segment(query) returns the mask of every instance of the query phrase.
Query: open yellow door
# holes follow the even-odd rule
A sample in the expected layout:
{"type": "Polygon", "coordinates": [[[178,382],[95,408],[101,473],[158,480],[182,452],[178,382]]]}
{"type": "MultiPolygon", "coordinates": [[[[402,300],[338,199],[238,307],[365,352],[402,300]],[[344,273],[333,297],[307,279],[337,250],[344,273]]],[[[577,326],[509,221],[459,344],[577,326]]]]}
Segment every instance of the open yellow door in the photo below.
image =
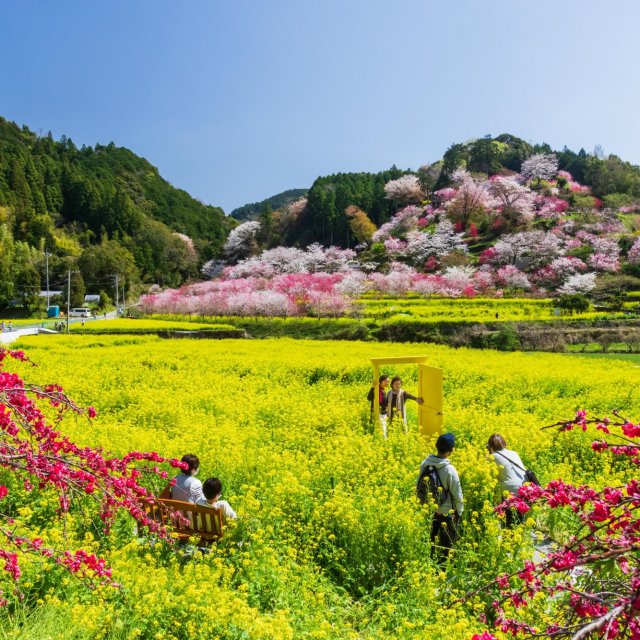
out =
{"type": "Polygon", "coordinates": [[[442,369],[424,364],[418,364],[418,382],[419,394],[424,400],[424,404],[419,406],[419,422],[420,432],[423,436],[439,434],[442,433],[443,413],[443,374],[442,369]]]}

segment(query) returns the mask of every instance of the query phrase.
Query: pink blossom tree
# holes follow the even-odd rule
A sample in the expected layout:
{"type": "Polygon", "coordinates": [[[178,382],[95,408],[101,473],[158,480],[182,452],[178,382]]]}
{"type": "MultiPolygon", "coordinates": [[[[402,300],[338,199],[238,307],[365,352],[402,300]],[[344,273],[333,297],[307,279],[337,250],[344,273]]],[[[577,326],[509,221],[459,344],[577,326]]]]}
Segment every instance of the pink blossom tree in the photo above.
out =
{"type": "Polygon", "coordinates": [[[507,265],[498,269],[495,277],[496,283],[503,287],[514,289],[518,289],[527,290],[531,288],[531,284],[526,274],[516,267],[512,265],[507,265]]]}
{"type": "Polygon", "coordinates": [[[467,171],[459,169],[453,173],[452,179],[456,185],[457,189],[456,195],[445,203],[447,214],[454,222],[459,222],[464,230],[467,228],[472,216],[476,213],[484,211],[491,206],[491,198],[486,181],[479,180],[472,176],[467,171]]]}
{"type": "Polygon", "coordinates": [[[373,241],[377,242],[384,241],[390,237],[403,238],[407,233],[416,229],[418,221],[425,211],[421,208],[413,205],[409,205],[400,211],[390,220],[379,228],[372,236],[373,241]]]}
{"type": "Polygon", "coordinates": [[[515,221],[521,221],[528,222],[532,220],[534,215],[534,206],[535,194],[525,185],[520,182],[514,177],[493,176],[488,183],[488,191],[492,199],[491,204],[502,212],[503,215],[510,216],[515,221]]]}
{"type": "Polygon", "coordinates": [[[640,238],[637,238],[629,250],[627,256],[627,258],[630,264],[635,265],[640,264],[640,238]]]}

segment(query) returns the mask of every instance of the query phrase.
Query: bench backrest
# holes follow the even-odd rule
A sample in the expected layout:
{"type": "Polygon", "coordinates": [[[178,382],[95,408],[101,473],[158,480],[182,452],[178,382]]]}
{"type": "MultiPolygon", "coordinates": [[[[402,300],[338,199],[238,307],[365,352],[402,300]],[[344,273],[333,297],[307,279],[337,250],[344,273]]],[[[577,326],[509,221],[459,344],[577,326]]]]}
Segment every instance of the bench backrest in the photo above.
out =
{"type": "Polygon", "coordinates": [[[171,527],[180,539],[184,539],[194,536],[200,536],[201,540],[210,541],[223,537],[222,514],[220,510],[210,507],[199,506],[191,503],[168,499],[157,499],[154,504],[145,503],[144,508],[147,516],[155,521],[171,527]]]}

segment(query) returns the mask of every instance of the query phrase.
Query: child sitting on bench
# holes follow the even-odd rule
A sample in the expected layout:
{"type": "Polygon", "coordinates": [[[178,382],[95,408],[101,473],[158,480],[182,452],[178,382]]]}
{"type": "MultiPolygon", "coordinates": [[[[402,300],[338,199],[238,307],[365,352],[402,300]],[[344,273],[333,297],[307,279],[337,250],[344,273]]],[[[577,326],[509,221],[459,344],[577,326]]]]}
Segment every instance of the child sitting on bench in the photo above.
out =
{"type": "Polygon", "coordinates": [[[222,512],[223,524],[229,520],[237,518],[237,515],[226,500],[219,500],[222,493],[222,486],[221,481],[217,478],[209,478],[204,483],[202,488],[205,498],[197,500],[196,504],[200,506],[205,506],[214,508],[222,512]]]}

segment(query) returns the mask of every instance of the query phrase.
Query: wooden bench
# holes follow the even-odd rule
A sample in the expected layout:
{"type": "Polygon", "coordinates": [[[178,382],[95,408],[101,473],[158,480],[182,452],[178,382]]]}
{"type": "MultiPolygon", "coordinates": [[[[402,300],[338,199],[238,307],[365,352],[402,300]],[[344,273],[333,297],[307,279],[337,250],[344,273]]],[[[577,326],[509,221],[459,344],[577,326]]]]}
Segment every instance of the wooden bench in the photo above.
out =
{"type": "Polygon", "coordinates": [[[161,523],[171,529],[180,542],[187,542],[190,538],[199,537],[198,546],[205,546],[223,537],[223,531],[222,514],[220,510],[210,507],[199,506],[191,503],[174,500],[167,498],[161,497],[156,499],[153,504],[143,503],[144,510],[148,518],[161,523]]]}

